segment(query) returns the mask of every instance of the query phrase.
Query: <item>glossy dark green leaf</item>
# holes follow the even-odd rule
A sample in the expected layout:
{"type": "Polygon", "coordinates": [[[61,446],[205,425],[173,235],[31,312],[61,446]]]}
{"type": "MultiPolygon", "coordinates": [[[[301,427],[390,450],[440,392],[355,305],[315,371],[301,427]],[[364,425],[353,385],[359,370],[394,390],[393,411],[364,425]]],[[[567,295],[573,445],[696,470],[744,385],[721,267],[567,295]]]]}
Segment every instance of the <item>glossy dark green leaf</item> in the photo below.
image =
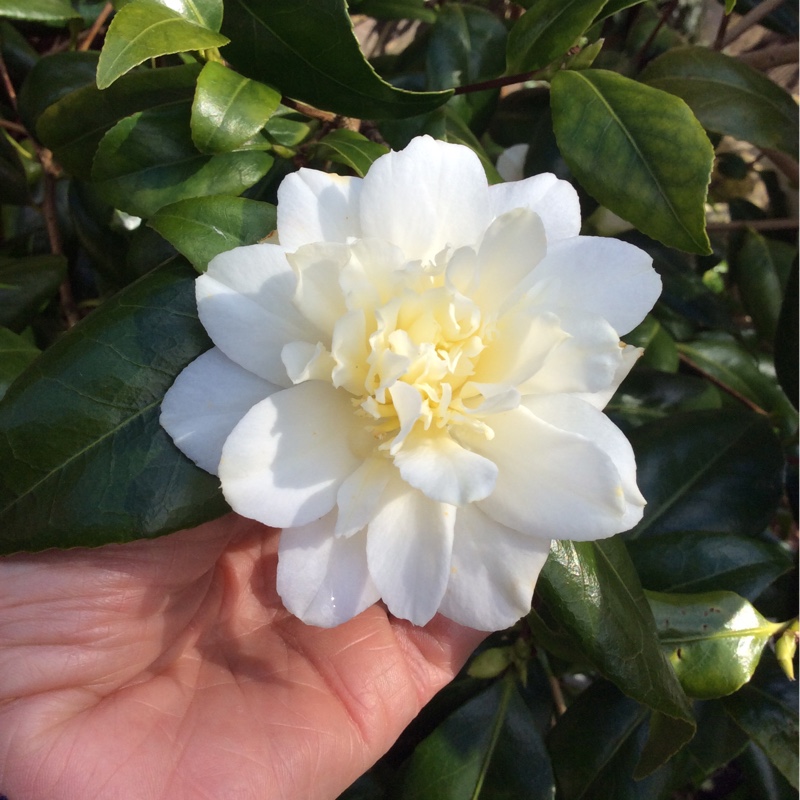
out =
{"type": "Polygon", "coordinates": [[[220,196],[211,196],[199,198],[191,198],[163,207],[147,223],[156,230],[190,261],[199,272],[205,271],[209,261],[216,255],[241,245],[253,244],[267,237],[276,229],[276,207],[270,204],[238,197],[220,196]]]}
{"type": "Polygon", "coordinates": [[[641,359],[641,363],[655,369],[667,372],[676,372],[679,365],[679,359],[678,352],[673,339],[653,315],[648,315],[640,325],[625,335],[625,343],[644,348],[644,353],[641,359]]]}
{"type": "Polygon", "coordinates": [[[582,186],[603,205],[650,236],[672,247],[698,253],[711,252],[705,228],[705,200],[713,159],[713,150],[702,128],[686,105],[678,98],[608,71],[591,69],[580,71],[562,71],[553,77],[551,101],[555,134],[563,157],[582,186]]]}
{"type": "Polygon", "coordinates": [[[18,110],[21,120],[29,131],[35,131],[40,115],[51,105],[68,94],[82,87],[94,84],[98,57],[96,52],[64,52],[52,54],[38,60],[31,70],[21,88],[18,97],[18,110]]]}
{"type": "Polygon", "coordinates": [[[265,133],[276,143],[285,147],[295,147],[307,139],[318,125],[317,121],[311,120],[281,105],[270,119],[265,127],[265,133]]]}
{"type": "Polygon", "coordinates": [[[224,57],[237,71],[248,77],[278,86],[284,94],[324,109],[359,118],[400,118],[425,113],[445,103],[451,92],[422,93],[410,92],[395,88],[381,79],[365,59],[354,36],[345,0],[316,0],[313,14],[298,13],[296,0],[270,0],[269,4],[256,0],[227,0],[222,30],[232,41],[224,50],[224,57]]]}
{"type": "Polygon", "coordinates": [[[0,399],[4,396],[13,381],[39,354],[40,350],[26,339],[6,328],[0,327],[0,399]]]}
{"type": "Polygon", "coordinates": [[[569,49],[588,28],[605,4],[606,0],[537,0],[515,24],[509,35],[506,55],[508,75],[535,70],[566,54],[569,49]]]}
{"type": "Polygon", "coordinates": [[[792,568],[792,560],[787,550],[778,542],[755,538],[739,534],[707,531],[677,531],[628,541],[628,549],[643,585],[648,590],[664,592],[704,592],[716,590],[732,591],[750,600],[756,599],[773,581],[792,568]]]}
{"type": "Polygon", "coordinates": [[[423,0],[362,0],[358,2],[353,2],[349,4],[352,13],[361,13],[382,20],[392,20],[413,19],[428,23],[434,23],[437,18],[436,11],[426,6],[423,0]]]}
{"type": "Polygon", "coordinates": [[[408,764],[402,790],[404,800],[462,800],[466,798],[492,800],[510,800],[523,797],[527,800],[552,800],[555,796],[555,787],[548,758],[529,711],[510,678],[506,677],[466,703],[442,722],[416,749],[408,764]]]}
{"type": "Polygon", "coordinates": [[[644,82],[682,98],[690,107],[701,123],[708,130],[729,135],[764,148],[776,148],[796,157],[798,134],[798,107],[790,94],[769,78],[733,57],[705,47],[694,46],[672,49],[649,64],[639,77],[644,82]]]}
{"type": "Polygon", "coordinates": [[[798,355],[798,342],[800,338],[800,327],[798,320],[798,263],[796,259],[788,280],[777,327],[774,347],[776,374],[782,388],[796,409],[798,408],[798,363],[800,359],[798,355]]]}
{"type": "Polygon", "coordinates": [[[152,273],[104,304],[50,348],[13,385],[0,404],[0,549],[4,553],[53,547],[92,546],[160,535],[219,516],[226,510],[215,477],[199,469],[177,450],[158,422],[161,399],[177,374],[211,344],[196,316],[193,271],[188,265],[176,265],[152,273]]]}
{"type": "Polygon", "coordinates": [[[0,263],[0,325],[18,332],[28,325],[41,308],[54,297],[61,282],[65,279],[67,272],[67,262],[63,256],[44,255],[21,258],[0,263]]]}
{"type": "Polygon", "coordinates": [[[762,687],[755,685],[748,685],[732,696],[725,698],[724,707],[733,720],[761,747],[770,760],[796,790],[798,787],[798,725],[796,704],[788,705],[762,687]]]}
{"type": "Polygon", "coordinates": [[[637,462],[637,483],[648,502],[642,520],[625,538],[648,537],[675,531],[706,530],[753,535],[759,535],[770,521],[782,492],[783,458],[780,445],[768,420],[761,415],[735,409],[718,409],[677,414],[636,429],[630,435],[637,462]]]}
{"type": "Polygon", "coordinates": [[[80,17],[68,0],[3,0],[0,4],[0,17],[48,24],[59,25],[80,17]]]}
{"type": "Polygon", "coordinates": [[[654,800],[663,796],[662,791],[671,771],[669,764],[642,780],[635,780],[632,776],[646,741],[648,732],[646,707],[625,696],[612,683],[598,679],[569,705],[565,714],[559,718],[547,738],[547,746],[551,756],[558,783],[560,800],[654,800]]]}
{"type": "Polygon", "coordinates": [[[716,591],[700,594],[671,594],[648,592],[647,598],[655,618],[662,647],[669,658],[684,689],[689,696],[702,699],[711,699],[730,695],[750,680],[759,662],[763,649],[779,626],[769,622],[745,599],[732,592],[716,591]]]}
{"type": "Polygon", "coordinates": [[[228,42],[227,37],[184,17],[176,11],[153,0],[135,0],[124,7],[114,17],[106,35],[97,70],[97,86],[101,89],[107,88],[122,75],[146,60],[167,54],[220,47],[228,42]]]}
{"type": "Polygon", "coordinates": [[[209,62],[203,68],[197,81],[197,88],[192,109],[191,125],[193,142],[201,152],[212,154],[236,150],[258,133],[278,106],[281,96],[276,90],[262,83],[245,78],[217,62],[209,62]]]}
{"type": "Polygon", "coordinates": [[[742,303],[761,337],[770,343],[774,339],[785,290],[793,262],[797,253],[797,247],[782,241],[768,239],[749,228],[740,236],[729,254],[731,275],[737,286],[742,303]]]}
{"type": "Polygon", "coordinates": [[[48,107],[40,116],[37,131],[43,143],[53,151],[60,164],[74,175],[85,178],[90,174],[97,147],[107,131],[121,120],[138,111],[159,108],[183,101],[191,101],[200,67],[190,65],[133,72],[123,76],[110,87],[101,91],[93,83],[63,97],[48,107]]]}
{"type": "Polygon", "coordinates": [[[629,696],[652,709],[661,721],[658,726],[651,725],[658,735],[650,739],[644,749],[638,769],[639,774],[648,774],[666,761],[690,739],[694,730],[691,709],[659,644],[654,621],[634,567],[622,541],[618,538],[591,542],[554,541],[537,587],[553,618],[572,636],[592,666],[629,696]]]}
{"type": "Polygon", "coordinates": [[[337,129],[325,136],[318,144],[315,150],[316,158],[326,159],[350,167],[359,177],[364,177],[374,161],[381,156],[389,152],[387,147],[369,140],[361,134],[347,129],[337,129]]]}
{"type": "Polygon", "coordinates": [[[705,409],[720,408],[722,400],[719,390],[708,381],[688,375],[665,373],[637,365],[620,387],[604,410],[617,423],[627,428],[639,426],[677,412],[705,409]]]}
{"type": "Polygon", "coordinates": [[[186,19],[213,31],[219,31],[222,22],[224,6],[223,0],[154,0],[160,4],[176,12],[186,19]]]}
{"type": "Polygon", "coordinates": [[[116,207],[135,215],[149,217],[164,206],[184,199],[215,194],[239,195],[266,174],[274,160],[270,155],[260,152],[238,152],[209,156],[198,153],[191,140],[189,124],[189,104],[175,104],[137,113],[118,122],[102,139],[94,161],[93,176],[104,198],[116,207]]]}
{"type": "Polygon", "coordinates": [[[597,17],[595,21],[600,21],[621,11],[644,2],[644,0],[608,0],[597,17]]]}

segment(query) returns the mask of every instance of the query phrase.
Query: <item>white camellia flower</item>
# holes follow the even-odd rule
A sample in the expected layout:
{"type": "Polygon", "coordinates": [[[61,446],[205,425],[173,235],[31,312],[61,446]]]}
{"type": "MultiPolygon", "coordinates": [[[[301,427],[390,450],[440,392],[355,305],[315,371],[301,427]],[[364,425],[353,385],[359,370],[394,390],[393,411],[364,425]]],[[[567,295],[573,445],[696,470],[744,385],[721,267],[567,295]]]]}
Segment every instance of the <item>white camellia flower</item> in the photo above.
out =
{"type": "Polygon", "coordinates": [[[333,627],[382,599],[392,613],[422,626],[438,612],[464,625],[488,631],[508,626],[529,611],[534,585],[553,538],[597,539],[631,528],[641,517],[645,502],[636,485],[634,456],[627,440],[601,411],[640,353],[619,339],[641,321],[660,293],[660,282],[645,252],[617,240],[579,236],[580,208],[572,186],[548,174],[490,187],[477,157],[469,148],[423,137],[375,161],[364,180],[304,169],[286,177],[279,190],[277,241],[229,250],[213,259],[196,284],[199,317],[216,345],[183,370],[163,401],[161,421],[179,448],[205,470],[219,475],[225,497],[236,512],[281,529],[277,588],[288,610],[310,624],[333,627]]]}

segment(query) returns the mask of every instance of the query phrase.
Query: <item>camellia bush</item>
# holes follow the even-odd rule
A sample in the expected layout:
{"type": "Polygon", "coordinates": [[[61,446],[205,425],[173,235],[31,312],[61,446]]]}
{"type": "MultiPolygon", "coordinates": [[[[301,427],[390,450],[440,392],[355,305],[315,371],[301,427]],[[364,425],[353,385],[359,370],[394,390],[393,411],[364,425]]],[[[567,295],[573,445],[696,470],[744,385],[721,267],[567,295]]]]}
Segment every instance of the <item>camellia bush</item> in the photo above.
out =
{"type": "Polygon", "coordinates": [[[492,633],[453,683],[437,695],[384,757],[341,797],[351,800],[517,798],[568,800],[754,799],[797,798],[797,529],[798,331],[796,66],[798,13],[794,3],[672,0],[314,0],[0,0],[0,553],[102,545],[170,534],[235,511],[282,529],[277,587],[288,609],[311,625],[336,626],[381,598],[391,613],[423,625],[436,613],[492,633]]]}

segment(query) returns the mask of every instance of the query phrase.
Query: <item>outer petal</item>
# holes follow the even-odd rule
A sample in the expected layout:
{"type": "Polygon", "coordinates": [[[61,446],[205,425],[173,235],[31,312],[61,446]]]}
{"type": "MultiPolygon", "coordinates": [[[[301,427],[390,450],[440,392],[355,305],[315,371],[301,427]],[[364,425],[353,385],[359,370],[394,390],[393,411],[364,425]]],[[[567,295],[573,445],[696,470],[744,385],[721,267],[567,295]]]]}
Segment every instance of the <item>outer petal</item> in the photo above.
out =
{"type": "Polygon", "coordinates": [[[338,511],[335,527],[335,535],[348,537],[361,530],[365,529],[379,507],[384,489],[395,471],[391,461],[381,456],[369,457],[342,483],[337,494],[337,503],[338,511]]]}
{"type": "Polygon", "coordinates": [[[393,478],[384,492],[381,507],[368,527],[367,544],[367,555],[370,573],[391,613],[419,625],[425,625],[436,613],[444,593],[448,580],[456,511],[453,507],[430,500],[398,478],[393,478]]]}
{"type": "Polygon", "coordinates": [[[591,441],[612,460],[619,476],[626,506],[621,522],[621,530],[628,530],[641,520],[646,502],[637,485],[635,457],[630,443],[618,428],[603,414],[592,406],[574,397],[564,396],[526,397],[522,403],[540,419],[562,430],[578,434],[591,441]]]}
{"type": "Polygon", "coordinates": [[[303,527],[285,529],[280,535],[277,589],[287,609],[308,624],[323,627],[332,627],[345,622],[360,613],[379,599],[379,594],[368,572],[366,554],[366,531],[345,539],[333,537],[334,511],[303,527]]]}
{"type": "Polygon", "coordinates": [[[437,434],[433,431],[410,434],[394,457],[394,461],[404,480],[433,500],[452,505],[461,506],[488,496],[494,488],[498,469],[491,461],[462,447],[445,432],[437,434]]]}
{"type": "Polygon", "coordinates": [[[478,502],[478,507],[496,521],[523,533],[544,538],[568,538],[580,540],[601,538],[621,531],[626,507],[621,480],[614,463],[594,442],[578,434],[562,430],[538,418],[529,409],[522,407],[486,419],[495,434],[491,441],[470,433],[469,447],[497,463],[499,472],[495,491],[487,498],[478,502]]]}
{"type": "Polygon", "coordinates": [[[630,345],[625,345],[622,351],[621,359],[610,385],[603,390],[591,393],[574,393],[573,396],[588,403],[598,410],[604,409],[627,375],[644,352],[643,348],[630,345]]]}
{"type": "Polygon", "coordinates": [[[351,439],[361,432],[347,394],[319,381],[309,381],[272,395],[249,411],[229,436],[224,446],[219,471],[224,495],[233,509],[243,515],[275,527],[302,526],[326,514],[334,506],[339,485],[357,468],[360,460],[351,450],[351,439]]]}
{"type": "Polygon", "coordinates": [[[197,358],[180,373],[162,401],[160,422],[172,438],[177,447],[203,469],[213,474],[217,472],[224,442],[237,424],[252,407],[281,388],[262,379],[231,361],[217,348],[213,348],[197,358]]]}
{"type": "Polygon", "coordinates": [[[527,208],[537,213],[541,218],[544,225],[549,243],[578,235],[581,224],[580,207],[576,190],[566,181],[557,179],[554,174],[544,173],[519,181],[494,185],[490,187],[491,209],[494,217],[516,208],[527,208]]]}
{"type": "Polygon", "coordinates": [[[484,171],[477,156],[468,147],[441,142],[424,135],[413,140],[403,151],[388,153],[375,161],[364,180],[360,208],[363,236],[383,239],[400,247],[408,259],[432,262],[438,252],[449,246],[455,248],[476,242],[490,222],[488,187],[484,171]]]}
{"type": "Polygon", "coordinates": [[[277,224],[280,243],[290,252],[305,244],[317,242],[345,242],[348,237],[360,237],[361,233],[358,211],[362,180],[358,178],[346,177],[303,168],[284,179],[278,190],[277,224]]]}
{"type": "Polygon", "coordinates": [[[652,259],[647,253],[632,245],[618,240],[599,237],[577,237],[569,240],[555,243],[533,273],[529,287],[530,297],[535,302],[549,308],[564,306],[597,314],[605,318],[620,335],[631,330],[642,321],[661,293],[661,279],[652,267],[652,259]]]}
{"type": "Polygon", "coordinates": [[[496,166],[498,172],[505,181],[521,181],[524,177],[524,165],[529,149],[529,144],[516,144],[504,150],[497,159],[496,166]]]}
{"type": "Polygon", "coordinates": [[[292,302],[297,280],[285,257],[285,250],[278,245],[258,244],[237,248],[218,255],[210,262],[208,271],[196,280],[196,292],[199,317],[215,344],[232,360],[270,382],[282,386],[290,385],[281,358],[281,350],[289,341],[304,340],[315,344],[321,337],[320,332],[299,313],[292,302]]]}
{"type": "Polygon", "coordinates": [[[473,504],[458,509],[454,534],[454,540],[449,583],[439,610],[447,617],[463,625],[480,630],[494,631],[509,627],[529,611],[536,580],[549,554],[550,540],[525,535],[502,525],[489,517],[473,504]]]}

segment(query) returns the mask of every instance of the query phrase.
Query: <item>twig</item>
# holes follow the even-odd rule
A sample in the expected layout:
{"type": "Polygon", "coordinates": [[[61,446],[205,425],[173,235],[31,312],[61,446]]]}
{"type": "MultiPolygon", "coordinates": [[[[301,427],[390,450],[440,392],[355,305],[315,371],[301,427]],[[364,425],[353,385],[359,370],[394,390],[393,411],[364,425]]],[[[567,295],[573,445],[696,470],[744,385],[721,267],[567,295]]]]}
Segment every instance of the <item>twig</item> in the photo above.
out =
{"type": "Polygon", "coordinates": [[[457,95],[498,88],[509,85],[524,82],[533,78],[543,70],[538,69],[536,70],[509,76],[503,76],[493,79],[481,82],[455,87],[454,94],[457,95]]]}
{"type": "Polygon", "coordinates": [[[324,122],[331,123],[337,119],[337,115],[331,112],[323,111],[313,107],[286,97],[281,97],[281,104],[311,118],[318,119],[324,122]]]}
{"type": "Polygon", "coordinates": [[[778,44],[741,54],[736,56],[737,60],[748,65],[757,70],[765,70],[786,64],[796,63],[798,59],[798,47],[796,42],[784,44],[778,44]]]}
{"type": "Polygon", "coordinates": [[[709,222],[706,226],[707,230],[712,231],[730,231],[741,230],[747,228],[751,228],[755,230],[789,230],[798,228],[798,219],[794,218],[780,218],[778,219],[752,220],[738,220],[727,222],[709,222]]]}
{"type": "Polygon", "coordinates": [[[718,29],[711,49],[718,51],[722,49],[724,39],[730,20],[730,15],[723,11],[718,29]]]}
{"type": "Polygon", "coordinates": [[[658,22],[648,38],[638,52],[634,60],[638,67],[641,68],[646,58],[647,53],[659,32],[673,13],[678,4],[678,0],[671,0],[662,12],[658,22]]]}
{"type": "Polygon", "coordinates": [[[721,47],[726,47],[752,27],[757,24],[765,17],[778,8],[785,0],[764,0],[746,13],[728,33],[723,40],[721,47]]]}
{"type": "Polygon", "coordinates": [[[22,125],[18,123],[8,120],[0,119],[0,127],[4,128],[12,132],[24,135],[28,134],[27,133],[27,129],[22,125]]]}
{"type": "Polygon", "coordinates": [[[691,359],[683,353],[679,353],[679,359],[688,366],[704,377],[719,388],[755,412],[765,416],[769,416],[767,412],[757,404],[705,370],[691,359]]]}
{"type": "Polygon", "coordinates": [[[88,51],[93,43],[95,38],[113,10],[113,6],[111,2],[107,2],[101,11],[78,48],[79,51],[88,51]]]}
{"type": "Polygon", "coordinates": [[[0,52],[0,74],[3,84],[12,106],[16,111],[17,107],[17,96],[13,84],[11,80],[4,60],[0,52]]]}

